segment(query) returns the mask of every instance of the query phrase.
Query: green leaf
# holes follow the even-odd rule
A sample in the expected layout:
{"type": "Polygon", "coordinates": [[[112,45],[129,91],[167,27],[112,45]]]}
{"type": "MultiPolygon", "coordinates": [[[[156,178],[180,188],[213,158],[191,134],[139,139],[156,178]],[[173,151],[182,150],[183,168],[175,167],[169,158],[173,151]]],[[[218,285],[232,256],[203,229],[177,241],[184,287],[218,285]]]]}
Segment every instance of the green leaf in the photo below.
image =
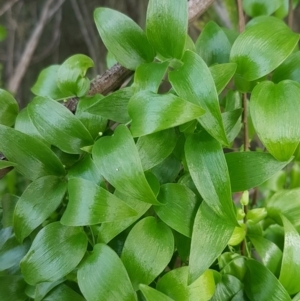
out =
{"type": "Polygon", "coordinates": [[[289,56],[274,72],[272,76],[272,81],[276,83],[278,83],[281,81],[288,79],[293,80],[297,82],[300,82],[300,51],[297,51],[289,56]]]}
{"type": "Polygon", "coordinates": [[[55,176],[46,176],[36,180],[29,185],[18,200],[14,214],[14,228],[17,239],[22,242],[25,238],[57,209],[61,202],[65,194],[67,186],[61,179],[55,176]]]}
{"type": "Polygon", "coordinates": [[[131,130],[134,137],[137,137],[146,135],[180,125],[197,118],[204,114],[204,110],[199,106],[187,101],[172,94],[159,95],[152,92],[142,91],[133,96],[130,101],[128,106],[129,114],[132,119],[131,130]]]}
{"type": "Polygon", "coordinates": [[[19,107],[17,102],[13,96],[8,92],[2,89],[0,89],[0,124],[8,126],[12,126],[14,123],[19,111],[19,107]]]}
{"type": "Polygon", "coordinates": [[[181,267],[171,271],[167,273],[158,281],[157,285],[157,289],[170,297],[175,301],[206,301],[210,300],[214,293],[215,289],[215,284],[212,271],[208,270],[198,278],[197,278],[195,282],[188,286],[188,267],[181,267]]]}
{"type": "Polygon", "coordinates": [[[169,226],[187,237],[191,237],[192,233],[192,229],[194,220],[198,207],[196,195],[188,188],[185,186],[178,184],[169,183],[161,186],[159,195],[158,196],[158,200],[165,205],[163,206],[156,206],[154,209],[159,218],[169,226]]]}
{"type": "Polygon", "coordinates": [[[68,286],[64,284],[61,284],[56,288],[51,291],[43,300],[44,301],[85,301],[85,299],[80,295],[73,290],[68,286]]]}
{"type": "Polygon", "coordinates": [[[123,125],[119,125],[115,131],[113,137],[103,137],[96,142],[93,148],[93,157],[96,165],[100,170],[105,179],[110,183],[118,190],[124,194],[141,201],[157,205],[161,204],[157,200],[146,179],[135,143],[127,127],[123,125]],[[126,155],[126,160],[124,160],[124,155],[126,155]]]}
{"type": "MultiPolygon", "coordinates": [[[[282,3],[280,7],[275,11],[274,16],[282,19],[288,15],[289,9],[289,0],[282,0],[281,3],[282,3]]],[[[293,9],[295,9],[299,2],[299,0],[293,0],[293,9]]]]}
{"type": "Polygon", "coordinates": [[[117,11],[107,8],[97,8],[94,12],[94,19],[99,33],[103,42],[108,50],[116,59],[120,64],[129,69],[135,70],[140,65],[146,62],[151,62],[154,58],[155,55],[153,50],[147,39],[146,35],[140,27],[135,22],[125,15],[117,11]]]}
{"type": "Polygon", "coordinates": [[[243,0],[243,8],[246,13],[248,16],[253,17],[264,15],[270,15],[274,13],[280,6],[282,4],[282,0],[274,0],[268,3],[264,0],[243,0]]]}
{"type": "Polygon", "coordinates": [[[0,26],[0,42],[4,41],[6,39],[7,35],[7,31],[5,27],[1,25],[0,26]]]}
{"type": "Polygon", "coordinates": [[[64,94],[58,87],[57,80],[58,75],[58,71],[60,67],[60,65],[51,65],[40,72],[40,73],[37,80],[31,89],[31,90],[35,95],[39,96],[53,98],[51,99],[58,100],[63,99],[69,97],[74,96],[74,93],[70,91],[66,91],[64,94]]]}
{"type": "Polygon", "coordinates": [[[192,236],[191,249],[189,265],[189,283],[192,283],[208,269],[225,248],[230,239],[235,227],[227,221],[217,215],[209,208],[207,204],[203,202],[200,206],[195,219],[192,236]]]}
{"type": "Polygon", "coordinates": [[[209,69],[214,80],[217,91],[218,94],[222,94],[221,93],[227,85],[233,76],[236,70],[237,66],[235,63],[228,63],[224,64],[217,64],[210,67],[209,69]]]}
{"type": "Polygon", "coordinates": [[[87,108],[86,111],[93,114],[99,115],[107,119],[115,121],[121,123],[126,123],[130,121],[130,116],[128,115],[128,111],[127,107],[130,99],[133,95],[133,89],[130,87],[118,90],[105,97],[101,98],[96,102],[87,108]]]}
{"type": "Polygon", "coordinates": [[[284,215],[294,226],[300,233],[300,188],[297,189],[287,190],[280,191],[274,194],[266,203],[267,207],[268,215],[277,222],[281,224],[280,214],[284,215]]]}
{"type": "Polygon", "coordinates": [[[56,102],[50,99],[38,97],[28,105],[28,114],[34,125],[45,139],[51,144],[56,146],[66,153],[74,154],[78,154],[82,152],[80,149],[85,146],[93,145],[93,140],[89,132],[84,126],[67,108],[56,102]]]}
{"type": "Polygon", "coordinates": [[[136,212],[128,206],[121,200],[103,188],[89,181],[79,178],[71,178],[68,184],[69,200],[67,208],[62,217],[61,222],[63,225],[72,226],[78,226],[91,225],[125,219],[136,215],[136,212]],[[84,198],[85,202],[81,202],[84,198]]]}
{"type": "Polygon", "coordinates": [[[241,129],[242,125],[241,118],[243,110],[240,108],[235,110],[229,111],[225,111],[227,112],[222,113],[222,118],[226,133],[228,141],[231,143],[232,143],[239,133],[241,129]]]}
{"type": "Polygon", "coordinates": [[[273,156],[267,153],[259,152],[232,152],[225,154],[225,158],[228,166],[229,175],[230,175],[231,188],[233,192],[244,191],[254,187],[258,186],[269,179],[279,171],[285,167],[289,162],[280,162],[276,160],[273,156]]]}
{"type": "Polygon", "coordinates": [[[69,227],[63,226],[58,221],[47,225],[38,233],[33,242],[30,249],[20,264],[23,275],[27,283],[34,285],[41,282],[48,281],[55,281],[71,272],[79,263],[85,254],[87,245],[87,237],[81,228],[69,227]]]}
{"type": "Polygon", "coordinates": [[[3,276],[0,276],[0,295],[1,301],[24,301],[28,298],[27,297],[25,293],[26,284],[21,276],[17,275],[7,275],[3,276]]]}
{"type": "Polygon", "coordinates": [[[279,161],[288,161],[293,155],[300,141],[300,119],[298,118],[300,115],[300,104],[297,100],[300,93],[300,86],[296,83],[286,79],[285,81],[275,84],[271,82],[263,82],[257,85],[252,92],[250,104],[250,110],[253,124],[260,139],[269,152],[279,161]]]}
{"type": "Polygon", "coordinates": [[[163,1],[157,0],[150,0],[147,8],[146,29],[147,37],[154,48],[163,56],[167,58],[174,58],[181,59],[185,44],[188,24],[188,3],[184,0],[167,0],[163,1]]]}
{"type": "Polygon", "coordinates": [[[140,283],[149,284],[165,269],[170,261],[174,251],[174,238],[172,232],[168,226],[153,217],[146,217],[137,223],[130,232],[125,242],[122,253],[121,259],[128,273],[135,290],[138,290],[138,286],[140,283]]]}
{"type": "Polygon", "coordinates": [[[218,216],[228,220],[228,223],[236,225],[236,214],[231,195],[231,188],[229,174],[225,158],[221,144],[205,132],[189,136],[186,142],[185,148],[187,165],[193,180],[204,201],[211,207],[218,216]]]}
{"type": "Polygon", "coordinates": [[[141,284],[140,283],[139,288],[142,292],[146,300],[147,301],[173,301],[175,300],[168,297],[168,296],[158,291],[153,288],[143,284],[141,284]]]}
{"type": "Polygon", "coordinates": [[[170,63],[166,62],[161,63],[153,62],[151,63],[146,63],[139,66],[136,70],[134,77],[134,86],[135,92],[137,92],[145,90],[157,93],[158,89],[170,63]]]}
{"type": "Polygon", "coordinates": [[[199,121],[204,128],[217,140],[226,145],[228,144],[222,120],[217,92],[213,78],[206,64],[197,54],[190,51],[186,51],[183,57],[183,66],[177,70],[169,72],[169,79],[178,96],[200,106],[205,110],[205,114],[200,117],[199,121]]]}
{"type": "MultiPolygon", "coordinates": [[[[13,225],[13,215],[16,204],[19,198],[16,196],[9,194],[4,194],[1,201],[2,210],[2,218],[1,223],[3,227],[3,228],[12,227],[13,225]]],[[[0,243],[0,247],[1,249],[1,245],[0,243]]]]}
{"type": "Polygon", "coordinates": [[[282,252],[278,246],[276,244],[269,240],[263,237],[256,235],[249,235],[249,238],[259,256],[260,256],[261,260],[261,261],[271,272],[277,276],[279,274],[282,257],[282,252]]]}
{"type": "Polygon", "coordinates": [[[205,26],[196,42],[196,51],[202,58],[206,63],[209,66],[216,64],[223,64],[229,62],[229,57],[230,53],[231,45],[226,35],[222,29],[213,21],[209,21],[205,26]]]}
{"type": "Polygon", "coordinates": [[[265,267],[260,263],[254,260],[248,260],[246,263],[247,267],[247,271],[245,277],[244,283],[248,283],[244,287],[246,293],[250,300],[257,301],[262,301],[266,300],[271,301],[292,301],[288,293],[274,275],[265,267]]]}
{"type": "Polygon", "coordinates": [[[126,270],[119,257],[114,251],[104,244],[96,244],[92,252],[82,263],[78,271],[78,282],[80,289],[87,301],[104,301],[113,300],[132,301],[136,301],[137,299],[126,270]]]}
{"type": "Polygon", "coordinates": [[[272,17],[270,17],[248,28],[237,38],[232,47],[230,57],[232,62],[237,63],[237,75],[249,81],[252,81],[260,78],[268,74],[281,64],[291,53],[297,44],[299,39],[299,35],[291,31],[282,21],[272,17]]]}
{"type": "Polygon", "coordinates": [[[65,171],[61,163],[52,151],[43,143],[37,139],[10,128],[0,125],[0,146],[0,151],[11,161],[17,164],[16,170],[25,175],[27,179],[33,180],[48,175],[55,175],[59,176],[64,175],[65,171]]]}
{"type": "Polygon", "coordinates": [[[17,164],[13,162],[2,160],[0,160],[0,169],[4,169],[8,167],[13,167],[17,166],[17,164]]]}
{"type": "Polygon", "coordinates": [[[284,245],[283,254],[280,273],[279,280],[284,287],[290,295],[292,295],[300,291],[300,259],[299,255],[300,241],[300,237],[296,229],[291,223],[285,216],[281,215],[281,217],[285,233],[284,238],[284,245]]]}
{"type": "Polygon", "coordinates": [[[170,155],[174,149],[177,141],[177,137],[176,132],[174,128],[171,128],[166,130],[157,132],[152,134],[140,137],[137,142],[136,146],[138,150],[142,165],[144,170],[148,170],[160,163],[170,155]]]}
{"type": "Polygon", "coordinates": [[[55,291],[54,287],[55,288],[63,282],[65,281],[65,278],[62,278],[58,280],[53,282],[42,282],[33,287],[34,286],[29,287],[33,290],[34,289],[33,293],[32,291],[32,295],[31,297],[29,292],[29,294],[28,295],[28,290],[26,291],[28,296],[29,295],[31,298],[34,298],[34,301],[39,301],[43,300],[44,301],[44,297],[51,291],[55,291]]]}
{"type": "Polygon", "coordinates": [[[84,76],[89,68],[94,67],[94,63],[91,58],[85,55],[81,54],[77,54],[70,57],[66,60],[62,64],[57,71],[57,85],[61,92],[67,95],[71,95],[80,97],[85,95],[88,91],[90,87],[90,81],[84,76]]]}

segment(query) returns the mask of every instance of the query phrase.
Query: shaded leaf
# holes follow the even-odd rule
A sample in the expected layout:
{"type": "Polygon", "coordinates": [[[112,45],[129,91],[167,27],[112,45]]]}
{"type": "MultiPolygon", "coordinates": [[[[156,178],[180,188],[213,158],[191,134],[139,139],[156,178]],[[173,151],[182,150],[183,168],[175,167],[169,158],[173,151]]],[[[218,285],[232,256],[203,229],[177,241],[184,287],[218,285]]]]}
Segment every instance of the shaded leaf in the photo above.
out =
{"type": "Polygon", "coordinates": [[[25,175],[27,179],[33,180],[48,175],[64,175],[65,171],[61,163],[55,155],[44,143],[37,139],[28,135],[7,127],[0,125],[0,135],[3,139],[0,139],[0,151],[11,161],[17,164],[16,170],[25,175]]]}
{"type": "MultiPolygon", "coordinates": [[[[1,223],[3,227],[3,228],[12,227],[13,225],[13,217],[14,209],[19,198],[16,196],[9,194],[4,194],[1,201],[2,211],[2,218],[1,223]]],[[[1,249],[1,244],[0,247],[1,249]]],[[[0,237],[1,239],[1,235],[0,237]]]]}
{"type": "Polygon", "coordinates": [[[270,82],[263,82],[257,85],[252,92],[250,104],[250,110],[253,124],[260,139],[269,152],[279,161],[288,161],[294,153],[300,141],[300,119],[298,118],[300,114],[300,104],[297,100],[300,92],[300,86],[296,83],[288,79],[277,84],[270,82]]]}
{"type": "Polygon", "coordinates": [[[170,298],[166,295],[153,288],[143,284],[141,284],[140,283],[139,288],[142,292],[147,301],[174,301],[174,300],[170,298]]]}
{"type": "Polygon", "coordinates": [[[14,123],[19,111],[19,107],[17,102],[13,96],[8,92],[2,89],[0,89],[0,124],[8,126],[12,126],[14,123]]]}
{"type": "Polygon", "coordinates": [[[118,190],[124,194],[141,201],[153,204],[160,204],[157,200],[146,179],[143,170],[136,146],[130,132],[126,126],[119,125],[115,131],[113,137],[103,137],[96,142],[93,148],[93,156],[95,164],[100,170],[105,179],[110,183],[118,190]],[[124,160],[124,155],[126,155],[126,160],[124,160]]]}
{"type": "Polygon", "coordinates": [[[225,111],[227,112],[222,113],[222,118],[225,129],[226,134],[229,142],[232,143],[239,133],[241,129],[242,125],[241,118],[243,110],[240,108],[235,110],[229,111],[225,111]]]}
{"type": "Polygon", "coordinates": [[[33,285],[45,281],[53,281],[57,280],[71,272],[79,263],[85,254],[87,245],[87,237],[81,228],[69,227],[63,226],[58,221],[47,225],[38,233],[33,242],[30,249],[26,255],[22,260],[20,264],[23,275],[27,283],[33,285]]]}
{"type": "Polygon", "coordinates": [[[183,66],[176,70],[169,73],[169,79],[178,96],[200,106],[205,110],[205,114],[200,117],[199,121],[204,128],[217,140],[226,145],[228,144],[224,128],[222,121],[217,92],[213,78],[206,64],[197,54],[190,51],[186,51],[183,57],[183,66]]]}
{"type": "Polygon", "coordinates": [[[153,217],[146,217],[137,223],[130,232],[125,242],[122,253],[121,259],[128,273],[135,290],[138,290],[138,286],[140,283],[149,284],[165,269],[172,257],[174,250],[174,238],[172,232],[169,227],[164,224],[153,217]]]}
{"type": "Polygon", "coordinates": [[[150,0],[148,4],[146,22],[146,31],[148,39],[157,52],[158,52],[163,56],[167,58],[175,58],[180,59],[184,49],[186,38],[188,23],[188,6],[186,0],[176,0],[175,4],[173,0],[167,0],[163,1],[157,0],[150,0]]]}
{"type": "Polygon", "coordinates": [[[0,295],[1,301],[24,301],[28,298],[27,297],[25,293],[26,284],[21,276],[17,275],[8,275],[4,276],[0,276],[0,295]]]}
{"type": "Polygon", "coordinates": [[[143,63],[152,61],[155,55],[153,50],[147,39],[146,35],[143,31],[135,22],[125,15],[117,11],[107,8],[97,8],[94,12],[94,19],[99,33],[103,42],[108,50],[116,59],[120,64],[129,69],[133,70],[143,63]]]}
{"type": "Polygon", "coordinates": [[[280,6],[282,4],[282,0],[274,0],[270,2],[267,3],[266,1],[262,0],[243,0],[243,8],[247,15],[253,17],[259,16],[262,15],[270,15],[274,13],[280,6]]]}
{"type": "Polygon", "coordinates": [[[119,257],[114,251],[104,244],[96,244],[93,251],[83,262],[78,271],[78,282],[80,289],[87,301],[114,301],[112,300],[136,301],[137,299],[126,270],[119,257]]]}
{"type": "Polygon", "coordinates": [[[26,237],[45,220],[55,211],[60,204],[66,192],[67,184],[59,178],[55,176],[47,176],[37,179],[28,186],[19,199],[16,206],[14,214],[14,228],[17,239],[22,242],[25,237],[26,237]]]}
{"type": "Polygon", "coordinates": [[[146,135],[163,130],[182,124],[195,119],[204,114],[204,110],[199,106],[187,101],[172,94],[159,95],[152,92],[142,91],[133,96],[130,101],[128,108],[129,114],[132,119],[131,130],[134,137],[137,137],[146,135]]]}
{"type": "Polygon", "coordinates": [[[56,288],[49,293],[43,300],[44,301],[85,301],[85,299],[80,295],[73,290],[71,288],[64,284],[62,284],[56,288]]]}

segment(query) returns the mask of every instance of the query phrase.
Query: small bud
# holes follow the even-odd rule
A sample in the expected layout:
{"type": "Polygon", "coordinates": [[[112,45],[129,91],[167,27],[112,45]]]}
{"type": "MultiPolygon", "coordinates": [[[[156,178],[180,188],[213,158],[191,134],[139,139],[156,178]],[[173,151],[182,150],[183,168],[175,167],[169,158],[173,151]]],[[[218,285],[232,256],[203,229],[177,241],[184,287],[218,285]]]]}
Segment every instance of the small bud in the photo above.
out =
{"type": "Polygon", "coordinates": [[[247,206],[249,202],[249,191],[247,190],[248,191],[244,191],[240,200],[240,203],[245,206],[247,206]]]}

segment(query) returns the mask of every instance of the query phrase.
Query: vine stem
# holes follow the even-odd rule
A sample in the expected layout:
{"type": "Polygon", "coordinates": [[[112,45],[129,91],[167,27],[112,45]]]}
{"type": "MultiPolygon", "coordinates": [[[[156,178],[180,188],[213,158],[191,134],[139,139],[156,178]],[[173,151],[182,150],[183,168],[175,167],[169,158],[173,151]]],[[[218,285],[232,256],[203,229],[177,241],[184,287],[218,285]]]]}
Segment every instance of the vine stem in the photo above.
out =
{"type": "Polygon", "coordinates": [[[289,0],[289,4],[288,19],[288,25],[291,30],[293,26],[293,0],[289,0]]]}

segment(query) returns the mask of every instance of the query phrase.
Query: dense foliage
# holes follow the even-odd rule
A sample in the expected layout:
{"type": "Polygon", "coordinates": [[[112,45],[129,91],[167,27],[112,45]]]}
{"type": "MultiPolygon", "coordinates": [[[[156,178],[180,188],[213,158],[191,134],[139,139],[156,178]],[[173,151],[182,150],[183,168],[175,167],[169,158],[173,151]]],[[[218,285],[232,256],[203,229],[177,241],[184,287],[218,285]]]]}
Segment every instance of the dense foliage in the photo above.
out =
{"type": "MultiPolygon", "coordinates": [[[[0,160],[0,171],[13,167],[25,187],[19,196],[8,192],[2,199],[2,223],[0,227],[0,297],[2,301],[85,301],[129,300],[164,301],[223,301],[227,300],[274,301],[300,300],[300,149],[300,53],[298,49],[299,35],[293,32],[281,19],[287,12],[286,1],[243,1],[244,10],[251,18],[242,34],[220,27],[212,21],[208,22],[195,44],[187,34],[188,22],[188,3],[184,0],[149,0],[145,32],[124,14],[107,8],[96,8],[94,18],[98,31],[110,54],[110,58],[134,72],[134,77],[121,88],[107,95],[92,94],[86,72],[95,65],[90,58],[80,54],[72,56],[62,64],[50,66],[41,72],[31,91],[37,96],[20,113],[16,99],[5,90],[0,90],[0,150],[7,160],[0,160]],[[69,98],[79,99],[75,115],[62,103],[69,98]]],[[[9,174],[0,181],[8,183],[9,174]]]]}

